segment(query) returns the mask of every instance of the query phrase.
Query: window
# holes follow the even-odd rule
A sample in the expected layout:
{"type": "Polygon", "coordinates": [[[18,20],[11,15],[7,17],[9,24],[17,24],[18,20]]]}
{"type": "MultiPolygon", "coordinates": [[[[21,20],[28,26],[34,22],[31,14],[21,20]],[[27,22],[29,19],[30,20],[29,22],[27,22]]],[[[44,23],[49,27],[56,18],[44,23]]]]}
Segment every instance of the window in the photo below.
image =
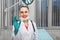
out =
{"type": "Polygon", "coordinates": [[[38,27],[48,27],[48,0],[37,0],[36,3],[36,23],[38,27]]]}
{"type": "Polygon", "coordinates": [[[12,20],[13,16],[15,16],[19,15],[18,13],[19,9],[18,11],[18,5],[16,5],[12,7],[12,5],[17,4],[15,3],[19,2],[19,0],[1,0],[1,25],[3,28],[7,28],[11,26],[12,24],[12,20]],[[8,10],[6,12],[5,9],[8,8],[8,10]],[[11,8],[10,9],[10,7],[11,7],[11,8]]]}
{"type": "Polygon", "coordinates": [[[52,26],[60,26],[60,0],[53,0],[52,3],[53,3],[52,6],[52,26]]]}
{"type": "MultiPolygon", "coordinates": [[[[20,5],[19,7],[20,4],[19,4],[15,5],[15,6],[10,9],[12,9],[11,14],[12,12],[12,17],[11,22],[14,16],[20,17],[19,16],[19,9],[20,5]]],[[[18,0],[12,0],[12,5],[16,4],[16,3],[20,1],[18,0]]],[[[13,21],[12,24],[13,26],[13,21]]]]}

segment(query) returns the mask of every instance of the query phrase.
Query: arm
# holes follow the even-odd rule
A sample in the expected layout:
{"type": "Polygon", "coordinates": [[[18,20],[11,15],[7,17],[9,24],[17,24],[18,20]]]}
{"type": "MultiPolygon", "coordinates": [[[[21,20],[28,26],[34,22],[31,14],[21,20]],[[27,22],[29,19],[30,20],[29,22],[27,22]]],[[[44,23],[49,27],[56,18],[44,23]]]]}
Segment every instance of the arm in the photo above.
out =
{"type": "Polygon", "coordinates": [[[12,40],[22,40],[21,37],[20,30],[16,36],[14,33],[14,29],[15,31],[14,24],[12,29],[12,33],[11,37],[12,35],[12,40]]]}
{"type": "Polygon", "coordinates": [[[15,38],[14,31],[14,26],[12,26],[12,36],[11,34],[12,40],[13,40],[14,36],[15,38]]]}

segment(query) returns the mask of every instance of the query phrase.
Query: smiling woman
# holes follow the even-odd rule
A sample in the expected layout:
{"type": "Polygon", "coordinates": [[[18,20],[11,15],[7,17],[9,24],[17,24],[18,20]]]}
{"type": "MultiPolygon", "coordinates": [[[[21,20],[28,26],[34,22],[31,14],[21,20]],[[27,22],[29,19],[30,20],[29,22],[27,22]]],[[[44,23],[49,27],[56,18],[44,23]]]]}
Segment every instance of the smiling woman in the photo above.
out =
{"type": "Polygon", "coordinates": [[[27,5],[31,4],[34,0],[21,0],[27,5]]]}

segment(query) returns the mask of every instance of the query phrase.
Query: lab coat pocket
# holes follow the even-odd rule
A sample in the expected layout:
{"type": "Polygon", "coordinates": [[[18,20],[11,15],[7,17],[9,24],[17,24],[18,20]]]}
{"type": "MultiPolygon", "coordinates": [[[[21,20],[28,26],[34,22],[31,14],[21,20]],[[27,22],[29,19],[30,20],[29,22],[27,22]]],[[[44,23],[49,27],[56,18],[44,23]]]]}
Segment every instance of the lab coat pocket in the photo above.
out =
{"type": "Polygon", "coordinates": [[[35,40],[35,31],[32,35],[32,40],[35,40]]]}
{"type": "Polygon", "coordinates": [[[38,34],[37,36],[36,32],[34,32],[34,40],[38,40],[38,36],[37,38],[38,34]]]}

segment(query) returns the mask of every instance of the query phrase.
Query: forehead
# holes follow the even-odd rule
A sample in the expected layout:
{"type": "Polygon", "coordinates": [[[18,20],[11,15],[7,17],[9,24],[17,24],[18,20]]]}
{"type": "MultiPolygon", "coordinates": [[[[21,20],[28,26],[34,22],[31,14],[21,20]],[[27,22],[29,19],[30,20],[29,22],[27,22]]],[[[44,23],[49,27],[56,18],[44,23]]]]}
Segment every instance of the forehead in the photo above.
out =
{"type": "Polygon", "coordinates": [[[20,11],[28,11],[28,8],[26,7],[22,7],[21,6],[20,11]]]}

